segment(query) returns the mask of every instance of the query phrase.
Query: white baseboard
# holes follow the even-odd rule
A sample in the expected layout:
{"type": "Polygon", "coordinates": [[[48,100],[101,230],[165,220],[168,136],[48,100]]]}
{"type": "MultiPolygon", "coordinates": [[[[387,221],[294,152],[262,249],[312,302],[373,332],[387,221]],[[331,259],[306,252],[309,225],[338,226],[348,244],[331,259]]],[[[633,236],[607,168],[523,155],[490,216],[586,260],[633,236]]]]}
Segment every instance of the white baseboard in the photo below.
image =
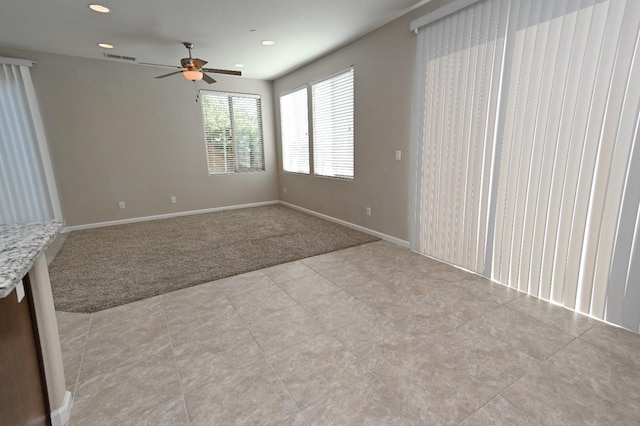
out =
{"type": "Polygon", "coordinates": [[[73,231],[90,229],[104,227],[148,221],[164,219],[182,216],[230,210],[278,204],[280,202],[276,200],[274,201],[270,201],[247,204],[221,207],[198,210],[172,213],[144,217],[140,217],[120,220],[80,225],[66,227],[61,231],[65,233],[73,231]]]}
{"type": "Polygon", "coordinates": [[[188,211],[134,218],[103,222],[72,226],[65,227],[61,232],[66,233],[73,231],[120,225],[148,221],[184,216],[230,210],[280,204],[332,222],[337,223],[379,238],[405,248],[409,248],[409,242],[377,231],[336,218],[320,213],[292,204],[282,201],[275,200],[263,202],[247,204],[188,211]]]}
{"type": "Polygon", "coordinates": [[[70,391],[65,391],[64,401],[62,406],[51,412],[51,422],[52,426],[63,426],[67,425],[70,419],[72,405],[73,403],[72,395],[70,391]]]}
{"type": "Polygon", "coordinates": [[[339,219],[320,213],[289,203],[282,201],[278,202],[283,205],[303,212],[332,222],[337,223],[362,232],[379,238],[405,248],[409,248],[410,244],[409,242],[383,233],[358,225],[339,219]]]}

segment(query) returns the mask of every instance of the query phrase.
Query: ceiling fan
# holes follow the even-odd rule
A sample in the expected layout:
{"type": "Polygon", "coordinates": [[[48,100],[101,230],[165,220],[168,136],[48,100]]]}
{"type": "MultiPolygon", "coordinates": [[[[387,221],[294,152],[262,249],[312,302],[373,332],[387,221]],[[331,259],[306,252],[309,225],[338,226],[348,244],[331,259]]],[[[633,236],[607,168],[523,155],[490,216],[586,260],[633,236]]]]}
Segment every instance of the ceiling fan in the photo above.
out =
{"type": "Polygon", "coordinates": [[[194,81],[204,80],[206,83],[211,84],[217,82],[213,78],[205,73],[205,72],[238,76],[242,75],[241,71],[206,68],[202,67],[208,63],[200,58],[192,58],[191,50],[194,48],[194,44],[189,42],[183,42],[184,46],[189,50],[189,57],[181,59],[181,67],[157,64],[151,64],[145,63],[145,65],[150,65],[174,68],[180,69],[178,71],[155,77],[157,79],[166,77],[178,74],[182,74],[187,80],[194,81]]]}

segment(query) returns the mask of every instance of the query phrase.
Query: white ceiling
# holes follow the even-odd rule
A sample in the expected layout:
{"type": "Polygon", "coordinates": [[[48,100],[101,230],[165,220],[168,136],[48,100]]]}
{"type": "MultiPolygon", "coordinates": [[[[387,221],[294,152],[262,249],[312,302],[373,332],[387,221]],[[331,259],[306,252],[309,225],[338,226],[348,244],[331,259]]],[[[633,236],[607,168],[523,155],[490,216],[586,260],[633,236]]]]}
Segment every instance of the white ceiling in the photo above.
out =
{"type": "Polygon", "coordinates": [[[96,46],[100,41],[116,46],[107,53],[135,57],[138,62],[178,65],[180,59],[188,55],[181,41],[195,42],[194,56],[209,61],[207,67],[233,70],[236,63],[246,64],[241,70],[246,78],[274,79],[387,23],[429,0],[163,0],[95,0],[111,9],[109,14],[96,13],[89,9],[90,0],[0,0],[0,45],[31,50],[102,59],[105,50],[96,46]],[[274,40],[276,44],[270,47],[261,46],[261,40],[274,40]]]}

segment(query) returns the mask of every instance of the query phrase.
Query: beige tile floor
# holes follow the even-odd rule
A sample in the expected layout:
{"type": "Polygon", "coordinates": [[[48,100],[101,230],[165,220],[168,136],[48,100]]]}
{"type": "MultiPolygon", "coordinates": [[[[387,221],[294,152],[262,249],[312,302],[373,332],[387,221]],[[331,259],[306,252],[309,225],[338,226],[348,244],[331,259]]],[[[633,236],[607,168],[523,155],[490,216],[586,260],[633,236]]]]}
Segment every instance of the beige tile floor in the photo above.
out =
{"type": "Polygon", "coordinates": [[[233,424],[373,424],[556,425],[581,424],[640,425],[640,336],[584,317],[415,254],[385,242],[376,242],[186,289],[92,314],[58,313],[68,389],[74,393],[72,424],[224,425],[233,424]]]}

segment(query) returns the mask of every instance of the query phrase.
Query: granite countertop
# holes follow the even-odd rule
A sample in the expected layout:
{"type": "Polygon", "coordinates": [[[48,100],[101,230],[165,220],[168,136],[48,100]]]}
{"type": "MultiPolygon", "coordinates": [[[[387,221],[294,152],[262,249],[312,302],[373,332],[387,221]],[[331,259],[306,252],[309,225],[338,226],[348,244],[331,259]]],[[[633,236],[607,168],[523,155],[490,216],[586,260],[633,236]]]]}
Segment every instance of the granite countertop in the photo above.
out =
{"type": "Polygon", "coordinates": [[[64,221],[37,221],[6,225],[0,225],[0,298],[7,296],[28,272],[43,252],[53,241],[64,225],[64,221]]]}

